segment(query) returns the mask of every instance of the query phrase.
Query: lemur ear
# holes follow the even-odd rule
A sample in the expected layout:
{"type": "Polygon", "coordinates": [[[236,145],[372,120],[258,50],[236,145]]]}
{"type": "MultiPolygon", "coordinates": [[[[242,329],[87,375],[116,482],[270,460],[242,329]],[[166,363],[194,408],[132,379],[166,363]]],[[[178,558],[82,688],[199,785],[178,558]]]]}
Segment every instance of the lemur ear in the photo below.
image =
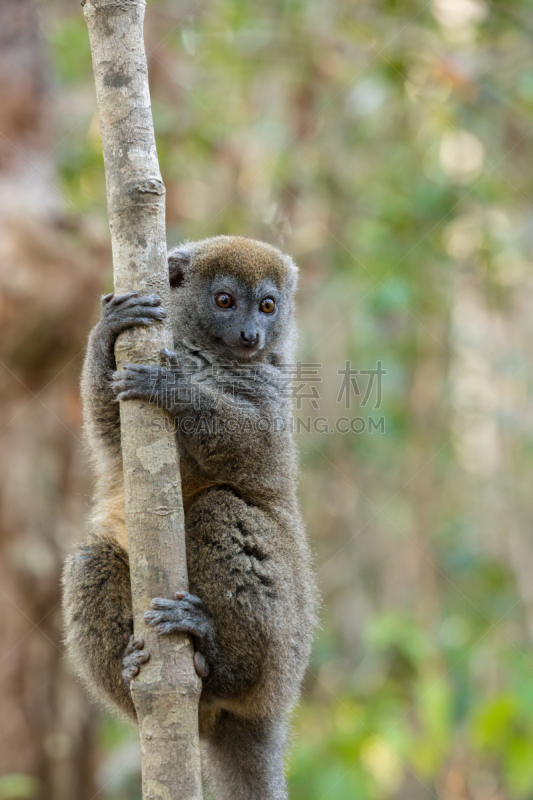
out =
{"type": "Polygon", "coordinates": [[[177,288],[182,285],[188,269],[192,263],[194,252],[194,243],[190,242],[186,242],[169,251],[168,256],[169,276],[169,280],[171,288],[177,288]]]}

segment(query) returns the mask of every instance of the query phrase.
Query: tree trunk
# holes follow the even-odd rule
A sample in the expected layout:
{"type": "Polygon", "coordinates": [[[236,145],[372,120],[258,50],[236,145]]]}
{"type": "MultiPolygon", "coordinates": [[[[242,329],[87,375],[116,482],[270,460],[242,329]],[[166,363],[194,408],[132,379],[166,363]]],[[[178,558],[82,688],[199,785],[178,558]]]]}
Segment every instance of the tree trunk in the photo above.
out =
{"type": "MultiPolygon", "coordinates": [[[[187,591],[184,524],[177,445],[164,413],[152,405],[130,400],[121,403],[121,428],[127,529],[130,560],[135,634],[145,637],[151,658],[131,684],[140,730],[144,799],[195,800],[202,797],[198,732],[198,706],[201,684],[194,670],[192,643],[187,635],[162,637],[144,625],[143,614],[155,596],[172,598],[176,591],[187,591]]],[[[157,293],[167,307],[170,296],[166,250],[164,196],[154,139],[143,38],[144,0],[87,0],[84,5],[92,52],[104,156],[116,293],[135,289],[142,294],[157,293]]],[[[127,362],[160,363],[160,352],[163,347],[173,348],[170,324],[159,324],[147,329],[136,328],[119,336],[115,350],[118,367],[127,362]]]]}

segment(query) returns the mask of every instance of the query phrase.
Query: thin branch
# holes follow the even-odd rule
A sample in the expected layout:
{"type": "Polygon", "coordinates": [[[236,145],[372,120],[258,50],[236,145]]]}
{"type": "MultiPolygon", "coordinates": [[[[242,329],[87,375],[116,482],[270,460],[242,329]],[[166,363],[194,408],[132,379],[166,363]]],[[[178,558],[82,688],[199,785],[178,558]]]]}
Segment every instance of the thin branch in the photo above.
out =
{"type": "MultiPolygon", "coordinates": [[[[176,439],[163,412],[151,404],[130,400],[121,403],[121,429],[127,527],[135,633],[144,637],[151,656],[131,685],[140,728],[144,800],[199,800],[202,796],[198,732],[198,705],[201,686],[194,670],[192,645],[187,635],[160,637],[143,623],[143,613],[154,596],[171,598],[176,591],[187,591],[187,577],[183,511],[176,439]]],[[[135,290],[143,294],[158,294],[167,306],[170,293],[166,252],[164,187],[160,175],[153,129],[143,37],[144,0],[87,0],[83,4],[90,37],[104,155],[116,293],[135,290]]],[[[119,336],[115,350],[118,367],[127,362],[159,363],[161,347],[173,348],[170,325],[159,323],[146,329],[138,327],[119,336]]]]}

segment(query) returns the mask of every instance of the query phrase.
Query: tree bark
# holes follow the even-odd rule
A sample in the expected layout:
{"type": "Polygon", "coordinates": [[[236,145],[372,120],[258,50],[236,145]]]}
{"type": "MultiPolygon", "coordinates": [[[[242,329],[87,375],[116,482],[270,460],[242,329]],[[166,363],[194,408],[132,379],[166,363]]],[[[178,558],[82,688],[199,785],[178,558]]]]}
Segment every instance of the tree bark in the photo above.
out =
{"type": "MultiPolygon", "coordinates": [[[[172,598],[176,591],[187,591],[184,521],[176,439],[163,412],[150,404],[129,400],[121,403],[121,427],[126,513],[135,633],[144,637],[152,657],[132,683],[132,693],[139,721],[142,759],[143,799],[148,800],[197,800],[202,797],[198,728],[198,705],[201,685],[193,667],[191,639],[186,635],[162,637],[144,625],[143,614],[155,596],[172,598]]],[[[116,293],[135,290],[142,294],[157,293],[162,299],[163,306],[168,306],[170,292],[166,251],[164,189],[159,170],[152,122],[143,34],[145,0],[85,0],[84,13],[88,25],[97,94],[105,167],[116,293]]],[[[146,329],[137,328],[120,336],[115,347],[118,368],[126,362],[159,363],[162,347],[173,348],[170,324],[159,324],[146,329]]]]}

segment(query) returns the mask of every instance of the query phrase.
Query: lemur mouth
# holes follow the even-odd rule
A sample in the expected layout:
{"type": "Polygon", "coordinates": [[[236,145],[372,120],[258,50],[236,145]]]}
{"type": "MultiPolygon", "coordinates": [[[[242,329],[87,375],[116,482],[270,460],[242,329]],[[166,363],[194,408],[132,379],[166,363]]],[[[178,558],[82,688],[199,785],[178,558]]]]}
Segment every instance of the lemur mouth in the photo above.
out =
{"type": "Polygon", "coordinates": [[[262,352],[263,346],[259,344],[254,346],[238,345],[231,346],[232,352],[236,353],[241,356],[248,359],[251,358],[261,352],[262,352]]]}

